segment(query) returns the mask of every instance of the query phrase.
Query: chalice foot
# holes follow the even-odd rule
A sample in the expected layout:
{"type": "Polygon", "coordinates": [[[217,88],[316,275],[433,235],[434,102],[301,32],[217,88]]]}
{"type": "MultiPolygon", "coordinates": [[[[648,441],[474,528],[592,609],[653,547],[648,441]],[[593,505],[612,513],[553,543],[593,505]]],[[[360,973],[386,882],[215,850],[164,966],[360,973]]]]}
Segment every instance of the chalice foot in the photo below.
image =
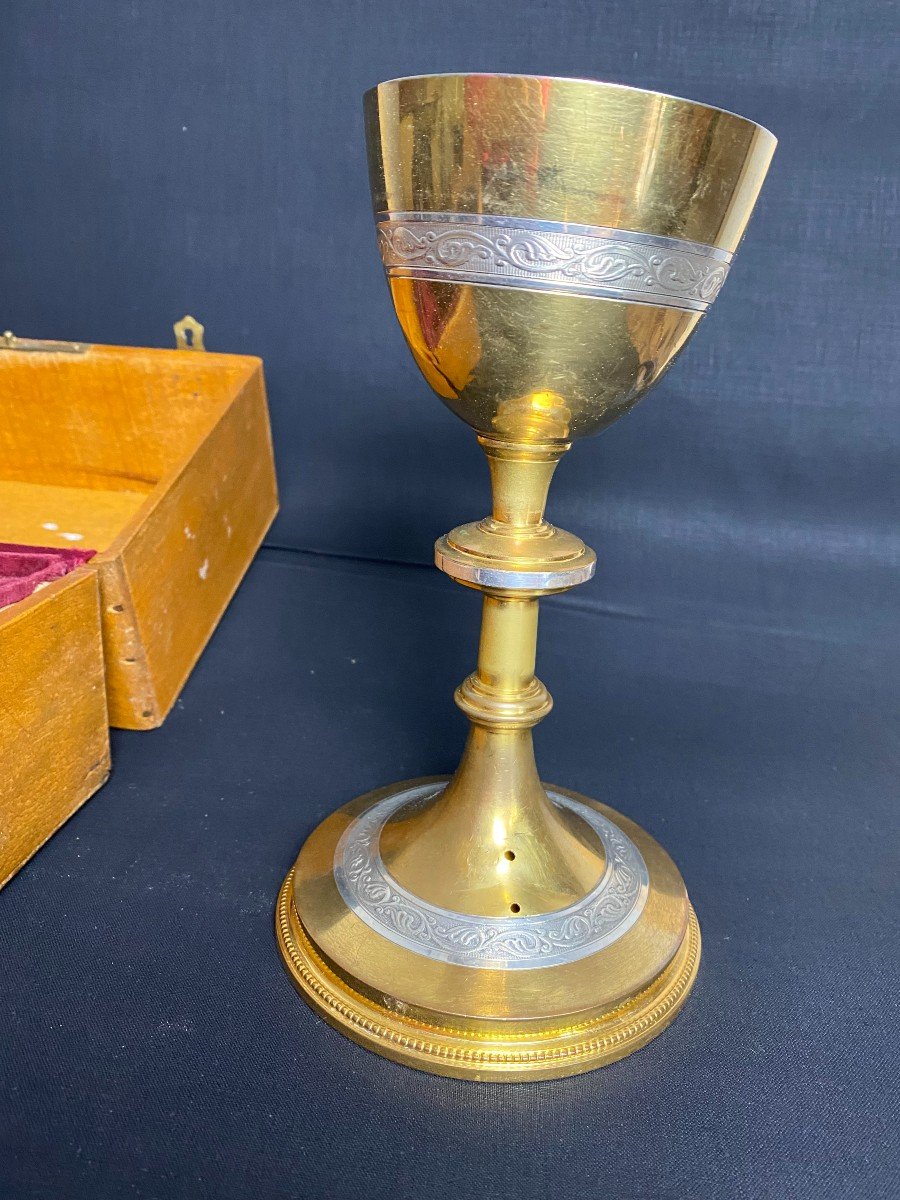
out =
{"type": "Polygon", "coordinates": [[[282,887],[277,906],[277,938],[285,966],[298,991],[316,1012],[357,1043],[397,1062],[444,1076],[496,1082],[519,1082],[578,1074],[612,1062],[648,1044],[677,1016],[694,982],[700,959],[699,927],[675,864],[653,838],[621,814],[568,790],[547,786],[551,802],[574,814],[599,838],[610,863],[633,871],[638,886],[629,908],[616,898],[610,908],[619,916],[594,917],[596,948],[578,933],[590,925],[590,908],[617,894],[611,871],[580,903],[549,917],[493,919],[462,914],[424,902],[391,884],[377,853],[376,833],[393,816],[445,790],[447,778],[433,777],[408,781],[361,796],[332,815],[312,835],[282,887]],[[348,876],[329,864],[347,861],[348,849],[355,866],[348,876]],[[541,947],[550,964],[534,968],[536,948],[541,947]],[[623,937],[616,937],[616,929],[633,921],[623,937]],[[303,918],[297,910],[297,891],[302,895],[303,918]]]}

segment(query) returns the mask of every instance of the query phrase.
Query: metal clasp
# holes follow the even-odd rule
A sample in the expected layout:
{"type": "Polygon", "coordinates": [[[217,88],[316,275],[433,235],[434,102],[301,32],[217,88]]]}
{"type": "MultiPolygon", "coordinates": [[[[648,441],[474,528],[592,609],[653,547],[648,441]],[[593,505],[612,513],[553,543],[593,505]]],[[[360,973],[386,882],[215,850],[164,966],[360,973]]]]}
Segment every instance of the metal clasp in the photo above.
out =
{"type": "Polygon", "coordinates": [[[7,350],[23,352],[33,352],[83,354],[88,348],[88,344],[68,341],[26,339],[17,337],[11,330],[6,330],[0,336],[0,350],[7,350]]]}
{"type": "Polygon", "coordinates": [[[190,315],[186,315],[173,325],[177,349],[182,350],[205,351],[204,338],[205,327],[198,321],[190,315]]]}

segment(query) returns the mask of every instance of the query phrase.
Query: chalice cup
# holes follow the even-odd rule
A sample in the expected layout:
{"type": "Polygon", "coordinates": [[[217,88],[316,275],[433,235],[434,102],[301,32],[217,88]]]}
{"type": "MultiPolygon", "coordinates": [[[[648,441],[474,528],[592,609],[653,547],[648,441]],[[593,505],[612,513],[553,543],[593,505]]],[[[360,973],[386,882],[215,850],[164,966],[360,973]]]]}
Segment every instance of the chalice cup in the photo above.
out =
{"type": "Polygon", "coordinates": [[[539,598],[587,581],[594,573],[595,555],[581,540],[543,519],[554,467],[574,439],[599,431],[633,406],[668,368],[718,295],[776,147],[769,131],[733,113],[672,96],[592,81],[506,75],[454,75],[409,77],[380,84],[365,96],[366,129],[378,243],[397,316],[416,362],[438,397],[473,428],[489,461],[493,514],[455,529],[436,543],[436,565],[455,581],[483,592],[483,621],[476,669],[458,688],[454,699],[472,725],[455,775],[408,780],[361,796],[330,816],[309,836],[280,894],[276,925],[289,975],[314,1009],[356,1042],[405,1064],[445,1075],[507,1082],[561,1076],[593,1069],[636,1050],[660,1033],[681,1009],[698,971],[701,934],[682,879],[670,856],[646,832],[605,804],[539,780],[531,730],[551,709],[551,697],[534,673],[539,598]]]}

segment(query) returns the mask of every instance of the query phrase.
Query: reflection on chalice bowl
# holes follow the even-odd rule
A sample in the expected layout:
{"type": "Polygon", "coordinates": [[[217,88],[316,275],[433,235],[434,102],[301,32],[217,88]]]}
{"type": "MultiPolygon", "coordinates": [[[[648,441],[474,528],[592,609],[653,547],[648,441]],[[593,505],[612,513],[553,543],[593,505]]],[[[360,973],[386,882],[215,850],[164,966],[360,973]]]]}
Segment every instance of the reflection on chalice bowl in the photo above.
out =
{"type": "Polygon", "coordinates": [[[589,580],[596,557],[579,538],[544,521],[546,495],[555,466],[574,439],[599,431],[633,406],[669,367],[722,287],[775,149],[771,133],[730,112],[666,95],[589,81],[503,75],[442,75],[401,79],[378,85],[364,98],[377,238],[396,312],[415,361],[439,398],[474,429],[490,465],[494,512],[438,539],[435,563],[450,577],[483,593],[483,622],[476,669],[457,689],[455,700],[472,724],[460,765],[452,778],[417,778],[372,792],[340,808],[311,834],[282,890],[276,919],[280,947],[293,981],[311,1005],[336,1027],[372,1050],[420,1069],[467,1078],[514,1081],[572,1074],[600,1066],[645,1045],[677,1015],[694,981],[700,954],[699,928],[678,868],[652,837],[614,809],[538,778],[530,731],[551,709],[550,695],[534,673],[539,598],[589,580]]]}

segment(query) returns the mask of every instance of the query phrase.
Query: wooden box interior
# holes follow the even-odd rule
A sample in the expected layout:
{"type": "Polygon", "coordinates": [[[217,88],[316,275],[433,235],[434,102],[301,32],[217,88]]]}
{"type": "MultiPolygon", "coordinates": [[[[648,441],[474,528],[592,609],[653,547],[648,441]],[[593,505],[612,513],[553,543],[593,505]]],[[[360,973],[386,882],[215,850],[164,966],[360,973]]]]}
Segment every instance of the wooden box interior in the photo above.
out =
{"type": "Polygon", "coordinates": [[[153,727],[164,718],[270,524],[277,506],[271,444],[260,360],[212,353],[92,346],[83,353],[0,351],[0,542],[93,549],[100,580],[111,723],[132,728],[153,727]]]}

